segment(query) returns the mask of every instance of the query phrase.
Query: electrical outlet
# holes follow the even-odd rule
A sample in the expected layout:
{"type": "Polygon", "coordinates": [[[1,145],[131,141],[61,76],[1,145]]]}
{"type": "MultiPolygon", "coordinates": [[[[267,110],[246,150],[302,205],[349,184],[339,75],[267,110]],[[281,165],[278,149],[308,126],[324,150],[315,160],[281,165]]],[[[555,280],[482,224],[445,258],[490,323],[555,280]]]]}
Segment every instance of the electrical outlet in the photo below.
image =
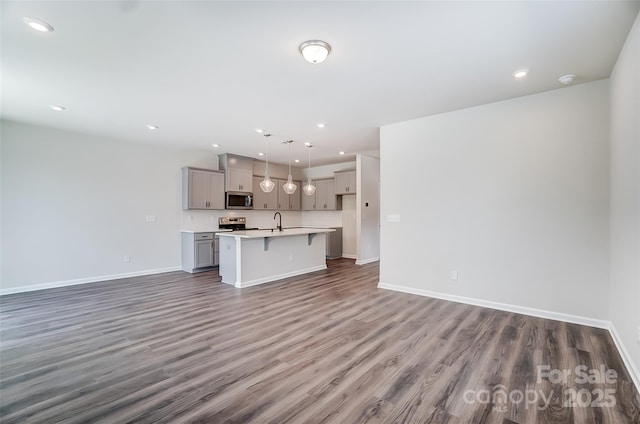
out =
{"type": "Polygon", "coordinates": [[[146,222],[156,222],[157,220],[156,216],[154,215],[147,215],[146,218],[146,222]]]}
{"type": "Polygon", "coordinates": [[[399,223],[400,222],[400,215],[398,214],[391,214],[387,216],[387,222],[399,223]]]}
{"type": "Polygon", "coordinates": [[[131,262],[131,257],[127,255],[125,255],[124,258],[124,262],[127,263],[131,262]]]}
{"type": "Polygon", "coordinates": [[[450,272],[450,279],[456,281],[458,280],[458,272],[457,270],[453,270],[451,271],[450,272]]]}

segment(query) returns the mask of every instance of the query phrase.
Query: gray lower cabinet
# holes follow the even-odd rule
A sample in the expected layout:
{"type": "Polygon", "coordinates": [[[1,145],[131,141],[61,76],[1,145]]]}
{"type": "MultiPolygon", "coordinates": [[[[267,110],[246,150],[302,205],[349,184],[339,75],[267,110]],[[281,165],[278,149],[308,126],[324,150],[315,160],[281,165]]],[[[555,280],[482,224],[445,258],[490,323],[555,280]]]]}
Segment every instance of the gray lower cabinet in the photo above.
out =
{"type": "Polygon", "coordinates": [[[209,270],[210,268],[218,265],[217,247],[218,241],[213,232],[198,232],[194,233],[188,232],[183,232],[181,238],[182,260],[182,269],[187,272],[194,273],[209,270]]]}
{"type": "Polygon", "coordinates": [[[333,259],[342,257],[342,227],[332,228],[336,231],[327,233],[327,239],[326,254],[327,258],[333,259]]]}

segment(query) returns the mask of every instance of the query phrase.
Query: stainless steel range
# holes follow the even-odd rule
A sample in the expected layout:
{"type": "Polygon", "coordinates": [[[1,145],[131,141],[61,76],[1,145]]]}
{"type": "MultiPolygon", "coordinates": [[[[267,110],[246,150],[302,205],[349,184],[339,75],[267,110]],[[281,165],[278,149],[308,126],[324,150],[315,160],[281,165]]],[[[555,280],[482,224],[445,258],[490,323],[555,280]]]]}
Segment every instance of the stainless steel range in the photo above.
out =
{"type": "Polygon", "coordinates": [[[245,230],[254,230],[259,228],[246,228],[246,217],[220,217],[218,221],[219,227],[222,230],[242,231],[245,230]]]}

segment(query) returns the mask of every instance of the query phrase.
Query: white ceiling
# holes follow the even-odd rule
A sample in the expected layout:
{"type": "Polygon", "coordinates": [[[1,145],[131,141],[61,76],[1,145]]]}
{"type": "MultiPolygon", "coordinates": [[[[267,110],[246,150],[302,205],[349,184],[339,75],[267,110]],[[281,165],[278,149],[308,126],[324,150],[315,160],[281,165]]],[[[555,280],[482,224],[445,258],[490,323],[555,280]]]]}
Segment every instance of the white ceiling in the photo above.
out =
{"type": "Polygon", "coordinates": [[[376,152],[379,147],[379,126],[561,87],[556,78],[569,73],[577,74],[576,84],[608,77],[640,6],[640,1],[440,2],[327,2],[103,1],[1,1],[2,118],[141,142],[211,149],[212,142],[222,145],[218,150],[254,157],[264,149],[264,140],[254,128],[266,128],[273,134],[270,152],[274,161],[287,162],[287,147],[274,141],[293,139],[299,142],[292,146],[293,156],[306,160],[305,141],[314,143],[313,159],[316,164],[352,159],[356,152],[376,152]],[[299,44],[312,38],[329,42],[333,50],[326,62],[315,66],[304,61],[298,51],[299,44]],[[23,15],[45,20],[56,28],[53,33],[37,33],[22,23],[23,15]],[[531,73],[523,80],[513,80],[512,71],[527,67],[531,73]],[[68,110],[56,113],[47,107],[58,103],[68,110]],[[145,128],[145,124],[160,125],[154,132],[145,128]],[[326,122],[326,129],[317,129],[316,122],[326,122]]]}

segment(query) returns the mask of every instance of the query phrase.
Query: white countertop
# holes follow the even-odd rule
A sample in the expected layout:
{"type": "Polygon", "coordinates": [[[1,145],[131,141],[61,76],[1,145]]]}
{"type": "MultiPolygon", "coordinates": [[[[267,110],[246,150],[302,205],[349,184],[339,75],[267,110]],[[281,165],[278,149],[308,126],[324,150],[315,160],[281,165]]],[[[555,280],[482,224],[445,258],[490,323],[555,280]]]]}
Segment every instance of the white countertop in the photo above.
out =
{"type": "Polygon", "coordinates": [[[206,230],[181,230],[182,233],[213,233],[226,232],[230,232],[233,230],[229,229],[210,229],[206,230]]]}
{"type": "Polygon", "coordinates": [[[271,231],[270,229],[262,230],[235,231],[222,234],[218,234],[221,236],[226,236],[250,239],[251,238],[279,237],[325,233],[334,232],[334,229],[304,227],[306,228],[286,228],[281,231],[276,230],[271,231]]]}

